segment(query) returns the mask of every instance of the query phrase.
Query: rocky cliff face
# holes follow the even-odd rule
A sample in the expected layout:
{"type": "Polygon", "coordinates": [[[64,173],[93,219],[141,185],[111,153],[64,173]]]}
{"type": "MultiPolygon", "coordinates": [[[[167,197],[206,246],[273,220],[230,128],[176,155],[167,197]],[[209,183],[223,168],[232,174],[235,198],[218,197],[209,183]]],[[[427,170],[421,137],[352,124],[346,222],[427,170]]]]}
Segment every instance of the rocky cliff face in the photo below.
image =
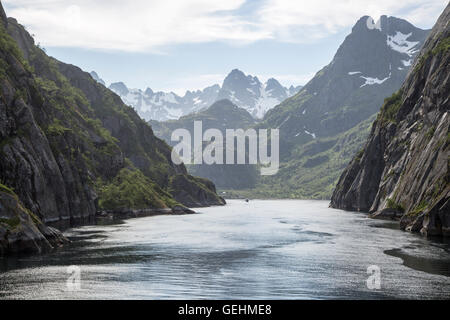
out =
{"type": "Polygon", "coordinates": [[[40,219],[27,209],[23,205],[19,200],[16,194],[10,189],[0,183],[0,256],[8,253],[29,252],[41,252],[49,250],[62,245],[68,241],[59,231],[42,223],[40,219]]]}
{"type": "MultiPolygon", "coordinates": [[[[16,194],[18,203],[44,223],[64,227],[91,221],[98,209],[115,205],[118,209],[152,207],[160,208],[177,206],[181,204],[199,206],[223,204],[223,200],[215,194],[214,184],[188,175],[184,166],[175,165],[170,158],[171,151],[166,143],[155,137],[151,128],[132,108],[124,105],[118,96],[94,80],[89,74],[74,66],[62,63],[48,56],[39,48],[35,46],[32,37],[13,19],[7,19],[1,7],[0,42],[0,182],[16,194]],[[189,202],[179,195],[182,190],[190,195],[189,202]],[[180,177],[186,178],[186,183],[178,184],[180,177]]],[[[10,220],[13,211],[5,209],[9,200],[2,196],[0,203],[0,215],[10,220]]],[[[26,226],[26,221],[21,219],[18,226],[26,226]]]]}
{"type": "Polygon", "coordinates": [[[450,235],[450,210],[449,151],[450,137],[449,133],[450,117],[449,84],[450,68],[450,6],[447,6],[431,32],[400,90],[386,100],[373,126],[366,145],[351,162],[340,178],[331,200],[332,207],[350,210],[369,212],[374,216],[401,218],[401,228],[427,235],[450,235]]]}

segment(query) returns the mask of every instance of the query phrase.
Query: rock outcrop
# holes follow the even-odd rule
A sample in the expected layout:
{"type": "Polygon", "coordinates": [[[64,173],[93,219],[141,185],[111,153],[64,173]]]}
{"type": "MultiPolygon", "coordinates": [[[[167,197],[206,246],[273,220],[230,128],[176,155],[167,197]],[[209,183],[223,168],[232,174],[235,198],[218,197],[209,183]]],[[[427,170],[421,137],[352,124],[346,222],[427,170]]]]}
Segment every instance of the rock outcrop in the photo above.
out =
{"type": "Polygon", "coordinates": [[[401,228],[426,235],[439,235],[450,236],[450,205],[449,148],[450,103],[449,99],[450,85],[450,4],[442,14],[431,32],[400,90],[391,97],[387,98],[373,126],[366,145],[353,159],[340,178],[331,200],[331,207],[357,211],[369,212],[374,216],[384,217],[387,211],[391,216],[401,216],[401,228]]]}
{"type": "Polygon", "coordinates": [[[46,251],[62,245],[68,241],[57,229],[44,225],[39,218],[24,207],[15,193],[4,186],[0,184],[0,256],[6,254],[12,253],[27,252],[33,253],[46,251]]]}
{"type": "MultiPolygon", "coordinates": [[[[63,63],[46,55],[44,51],[34,44],[33,39],[15,19],[7,19],[0,4],[0,118],[0,182],[14,191],[23,208],[35,215],[44,224],[62,228],[90,222],[94,219],[96,212],[103,209],[102,205],[116,203],[129,209],[168,208],[192,204],[191,200],[184,203],[174,198],[183,191],[190,193],[196,205],[203,206],[224,204],[211,183],[188,175],[184,165],[175,165],[171,159],[171,149],[166,143],[155,137],[151,128],[132,108],[123,104],[119,96],[95,81],[91,76],[75,66],[63,63]],[[171,183],[172,177],[187,176],[181,190],[171,183]]],[[[0,215],[5,215],[3,197],[0,201],[0,215]]],[[[52,229],[42,229],[41,234],[51,236],[52,229]]]]}

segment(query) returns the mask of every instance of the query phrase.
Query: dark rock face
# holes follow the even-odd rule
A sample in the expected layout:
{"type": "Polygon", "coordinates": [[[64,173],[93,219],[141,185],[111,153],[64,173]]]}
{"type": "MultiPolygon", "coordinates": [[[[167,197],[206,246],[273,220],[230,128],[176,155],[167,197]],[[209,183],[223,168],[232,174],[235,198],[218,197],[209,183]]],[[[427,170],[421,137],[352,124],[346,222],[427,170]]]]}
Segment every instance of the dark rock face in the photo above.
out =
{"type": "MultiPolygon", "coordinates": [[[[11,17],[7,23],[0,24],[0,133],[0,182],[14,190],[21,204],[44,223],[61,228],[92,222],[98,209],[98,191],[102,184],[112,180],[123,169],[129,167],[140,171],[161,190],[152,195],[155,199],[164,195],[159,201],[169,207],[176,203],[172,194],[178,194],[179,190],[170,185],[171,177],[188,174],[184,165],[175,165],[171,160],[171,149],[166,143],[155,137],[150,126],[138,116],[132,108],[124,105],[118,96],[94,80],[89,74],[74,66],[62,63],[48,56],[39,48],[35,46],[32,37],[11,17]]],[[[203,188],[198,191],[198,185],[209,184],[201,179],[190,177],[183,186],[188,192],[197,191],[192,196],[194,202],[202,206],[223,204],[222,199],[215,194],[214,188],[203,188]]],[[[48,239],[54,237],[55,229],[40,226],[40,233],[48,239]]],[[[15,243],[32,237],[22,232],[15,243]]],[[[5,204],[0,200],[0,209],[5,204]]]]}
{"type": "Polygon", "coordinates": [[[376,215],[386,212],[386,208],[400,208],[405,212],[401,218],[401,228],[411,231],[420,232],[427,235],[450,235],[450,211],[449,152],[450,103],[449,99],[450,85],[449,81],[450,69],[450,6],[447,6],[431,32],[399,92],[387,99],[373,126],[365,147],[352,161],[342,175],[332,196],[331,206],[343,209],[370,212],[376,215]]]}
{"type": "MultiPolygon", "coordinates": [[[[184,204],[189,207],[203,207],[205,203],[209,203],[213,201],[217,201],[215,194],[216,194],[216,190],[214,184],[208,180],[196,178],[194,181],[192,176],[182,175],[177,175],[171,179],[170,184],[171,188],[174,190],[172,194],[177,201],[184,204]]],[[[224,199],[220,198],[220,203],[216,203],[219,204],[224,205],[225,203],[224,199]]]]}
{"type": "Polygon", "coordinates": [[[18,199],[17,195],[0,191],[0,256],[6,254],[22,252],[39,253],[53,249],[62,245],[68,241],[58,230],[43,224],[37,217],[33,216],[31,212],[25,209],[18,199]]]}

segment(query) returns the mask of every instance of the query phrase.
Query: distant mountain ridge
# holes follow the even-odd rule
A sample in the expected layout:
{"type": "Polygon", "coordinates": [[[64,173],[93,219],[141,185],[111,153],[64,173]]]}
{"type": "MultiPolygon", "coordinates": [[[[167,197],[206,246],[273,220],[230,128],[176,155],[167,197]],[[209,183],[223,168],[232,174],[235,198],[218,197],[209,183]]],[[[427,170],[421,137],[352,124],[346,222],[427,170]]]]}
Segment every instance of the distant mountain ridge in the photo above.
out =
{"type": "MultiPolygon", "coordinates": [[[[187,91],[184,96],[180,96],[173,92],[155,92],[149,88],[144,91],[140,89],[130,89],[122,82],[113,83],[108,87],[122,98],[124,103],[133,106],[141,117],[148,121],[153,120],[162,121],[178,119],[182,116],[208,108],[215,102],[224,99],[228,99],[238,106],[245,109],[255,118],[262,118],[266,112],[297,92],[301,89],[301,86],[291,86],[288,88],[282,86],[276,79],[272,78],[268,79],[265,83],[261,83],[258,78],[250,75],[246,75],[238,69],[233,69],[224,80],[222,87],[217,84],[207,87],[202,90],[191,91],[187,91]]],[[[105,83],[94,70],[91,73],[92,78],[105,86],[105,83]]]]}

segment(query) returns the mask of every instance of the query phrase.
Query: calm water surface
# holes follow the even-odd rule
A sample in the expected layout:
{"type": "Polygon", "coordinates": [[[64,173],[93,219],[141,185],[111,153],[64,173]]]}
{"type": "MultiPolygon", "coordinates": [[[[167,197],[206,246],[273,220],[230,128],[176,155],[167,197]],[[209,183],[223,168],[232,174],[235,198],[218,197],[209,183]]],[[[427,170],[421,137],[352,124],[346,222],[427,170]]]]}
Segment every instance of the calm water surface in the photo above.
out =
{"type": "Polygon", "coordinates": [[[340,299],[431,298],[450,299],[450,262],[449,245],[430,241],[419,236],[399,231],[395,223],[368,219],[365,215],[330,209],[327,201],[252,201],[230,200],[228,206],[199,209],[200,214],[181,216],[159,216],[127,220],[121,224],[89,226],[69,230],[66,235],[75,241],[64,248],[48,254],[0,259],[0,298],[6,299],[198,299],[202,298],[221,299],[324,299],[335,298],[340,299]],[[381,290],[367,289],[367,267],[377,265],[381,270],[381,290]],[[67,267],[72,265],[80,266],[80,290],[70,291],[67,286],[67,267]]]}

